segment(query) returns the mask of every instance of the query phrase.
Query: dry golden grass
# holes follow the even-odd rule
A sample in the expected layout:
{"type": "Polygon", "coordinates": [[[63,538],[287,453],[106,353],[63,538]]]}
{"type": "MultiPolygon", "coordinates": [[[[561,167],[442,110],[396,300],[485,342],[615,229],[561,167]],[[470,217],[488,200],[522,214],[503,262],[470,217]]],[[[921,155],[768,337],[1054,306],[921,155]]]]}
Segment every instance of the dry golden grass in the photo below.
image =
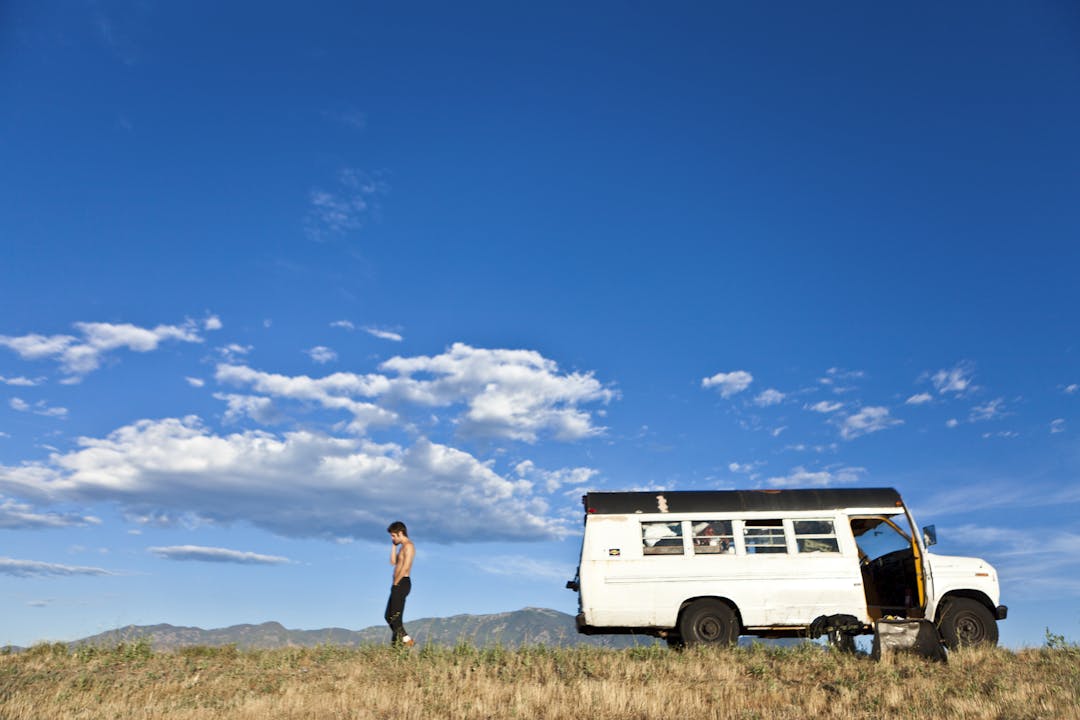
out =
{"type": "Polygon", "coordinates": [[[173,653],[153,653],[145,643],[69,651],[62,645],[41,645],[19,655],[0,656],[0,719],[5,720],[159,719],[182,720],[275,718],[425,720],[448,718],[584,718],[592,720],[737,718],[741,719],[868,718],[982,718],[989,719],[1080,718],[1080,653],[1073,647],[1032,650],[975,649],[953,653],[948,664],[934,664],[912,656],[891,656],[882,661],[824,651],[817,647],[729,649],[709,648],[677,652],[654,646],[627,650],[530,648],[522,649],[429,648],[410,652],[380,646],[355,650],[332,647],[241,652],[234,649],[193,648],[173,653]]]}

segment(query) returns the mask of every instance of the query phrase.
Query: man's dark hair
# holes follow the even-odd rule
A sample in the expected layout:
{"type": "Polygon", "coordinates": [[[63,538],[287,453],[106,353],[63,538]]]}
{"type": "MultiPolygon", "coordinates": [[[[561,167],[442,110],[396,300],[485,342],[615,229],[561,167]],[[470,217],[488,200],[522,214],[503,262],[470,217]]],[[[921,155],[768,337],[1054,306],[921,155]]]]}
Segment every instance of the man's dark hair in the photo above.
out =
{"type": "Polygon", "coordinates": [[[407,537],[408,535],[406,526],[403,522],[399,521],[395,521],[389,525],[387,531],[390,533],[397,533],[399,532],[407,537]]]}

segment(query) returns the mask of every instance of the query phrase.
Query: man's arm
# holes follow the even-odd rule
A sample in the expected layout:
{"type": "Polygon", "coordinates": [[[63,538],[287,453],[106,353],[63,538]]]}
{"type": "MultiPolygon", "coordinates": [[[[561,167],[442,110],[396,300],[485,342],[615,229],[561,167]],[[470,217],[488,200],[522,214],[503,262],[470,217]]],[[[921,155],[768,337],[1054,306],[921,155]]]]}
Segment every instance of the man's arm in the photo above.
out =
{"type": "Polygon", "coordinates": [[[415,550],[413,543],[409,542],[401,547],[398,554],[394,575],[393,584],[397,585],[402,578],[407,577],[410,573],[415,550]]]}

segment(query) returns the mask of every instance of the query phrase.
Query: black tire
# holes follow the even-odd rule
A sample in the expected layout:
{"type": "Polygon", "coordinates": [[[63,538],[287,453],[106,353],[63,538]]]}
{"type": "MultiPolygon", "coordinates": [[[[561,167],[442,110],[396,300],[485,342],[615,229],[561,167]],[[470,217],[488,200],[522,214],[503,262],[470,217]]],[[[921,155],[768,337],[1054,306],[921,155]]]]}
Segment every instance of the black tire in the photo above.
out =
{"type": "Polygon", "coordinates": [[[998,641],[998,629],[995,617],[988,608],[978,601],[970,598],[955,598],[948,600],[939,617],[938,627],[948,650],[979,645],[996,645],[998,641]]]}
{"type": "Polygon", "coordinates": [[[679,634],[685,644],[689,646],[700,644],[716,644],[730,646],[737,642],[739,634],[739,623],[735,612],[727,605],[717,600],[697,600],[684,610],[679,621],[679,634]]]}

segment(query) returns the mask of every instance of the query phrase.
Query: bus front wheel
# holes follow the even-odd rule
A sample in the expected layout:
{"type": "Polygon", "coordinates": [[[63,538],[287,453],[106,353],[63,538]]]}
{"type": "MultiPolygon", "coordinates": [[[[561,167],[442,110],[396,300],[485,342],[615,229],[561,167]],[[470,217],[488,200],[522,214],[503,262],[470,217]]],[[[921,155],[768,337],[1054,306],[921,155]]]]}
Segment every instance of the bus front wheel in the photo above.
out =
{"type": "Polygon", "coordinates": [[[696,601],[684,610],[679,622],[679,636],[686,645],[709,644],[732,645],[736,643],[739,635],[739,624],[735,612],[727,605],[717,600],[706,599],[696,601]]]}
{"type": "Polygon", "coordinates": [[[993,614],[979,601],[968,598],[954,598],[949,600],[942,612],[939,624],[939,629],[947,647],[951,650],[964,646],[971,646],[983,644],[994,645],[998,642],[998,628],[993,614]]]}

